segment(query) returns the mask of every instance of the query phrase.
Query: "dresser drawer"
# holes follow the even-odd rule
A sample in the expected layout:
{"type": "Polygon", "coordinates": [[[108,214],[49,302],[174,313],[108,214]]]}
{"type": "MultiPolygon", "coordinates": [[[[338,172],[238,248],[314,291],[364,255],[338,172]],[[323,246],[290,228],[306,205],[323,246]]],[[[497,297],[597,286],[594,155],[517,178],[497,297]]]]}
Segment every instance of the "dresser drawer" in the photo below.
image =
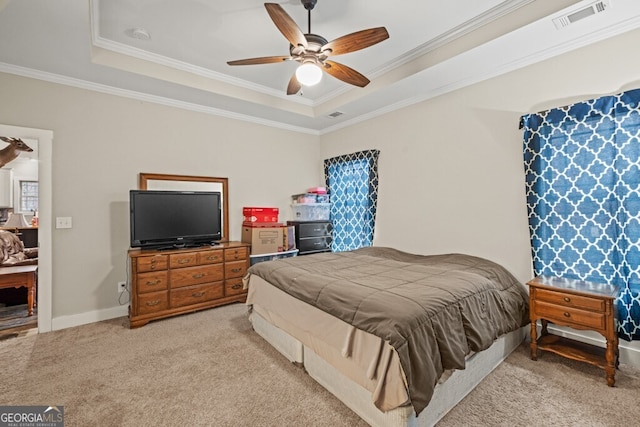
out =
{"type": "Polygon", "coordinates": [[[218,281],[222,281],[224,277],[224,272],[222,264],[211,264],[213,265],[190,267],[175,269],[170,271],[170,286],[173,288],[218,281]]]}
{"type": "Polygon", "coordinates": [[[603,311],[605,308],[605,303],[603,299],[593,298],[587,296],[575,295],[537,288],[535,291],[536,295],[536,300],[539,300],[568,307],[573,307],[596,311],[603,311]]]}
{"type": "Polygon", "coordinates": [[[536,299],[535,306],[535,314],[540,317],[556,323],[571,326],[579,326],[600,331],[605,330],[606,326],[605,322],[606,316],[604,312],[594,312],[566,306],[548,303],[536,299]]]}
{"type": "Polygon", "coordinates": [[[169,260],[169,264],[171,268],[178,268],[185,267],[194,266],[198,265],[198,253],[194,252],[182,254],[171,254],[169,260]]]}
{"type": "Polygon", "coordinates": [[[246,260],[241,261],[225,262],[225,279],[236,278],[240,277],[241,279],[245,275],[247,268],[247,264],[246,260]]]}
{"type": "Polygon", "coordinates": [[[177,307],[191,305],[223,297],[223,285],[221,281],[217,283],[190,286],[181,288],[175,290],[171,290],[170,297],[170,301],[171,307],[177,307]]]}
{"type": "Polygon", "coordinates": [[[243,287],[242,278],[233,278],[225,281],[225,296],[229,296],[241,294],[247,292],[243,287]]]}
{"type": "Polygon", "coordinates": [[[146,256],[137,258],[137,272],[144,272],[160,270],[167,269],[168,265],[168,255],[155,255],[153,256],[146,256]]]}
{"type": "Polygon", "coordinates": [[[223,250],[219,249],[217,250],[213,250],[201,252],[198,253],[198,258],[199,264],[212,264],[219,263],[223,262],[224,258],[223,250]]]}
{"type": "Polygon", "coordinates": [[[162,291],[142,294],[138,296],[138,315],[149,314],[154,313],[166,310],[168,307],[168,291],[162,291]]]}
{"type": "Polygon", "coordinates": [[[235,261],[240,260],[247,259],[249,254],[247,247],[240,247],[236,248],[230,248],[224,250],[224,257],[225,261],[235,261]]]}
{"type": "Polygon", "coordinates": [[[312,222],[308,223],[300,223],[298,227],[298,238],[314,237],[329,236],[332,231],[332,224],[329,222],[312,222]]]}
{"type": "Polygon", "coordinates": [[[168,270],[160,270],[162,271],[141,273],[137,277],[137,293],[144,293],[165,290],[168,288],[168,270]]]}
{"type": "Polygon", "coordinates": [[[329,235],[325,237],[305,238],[299,240],[299,248],[300,253],[304,252],[317,251],[329,250],[331,247],[332,239],[329,235]]]}

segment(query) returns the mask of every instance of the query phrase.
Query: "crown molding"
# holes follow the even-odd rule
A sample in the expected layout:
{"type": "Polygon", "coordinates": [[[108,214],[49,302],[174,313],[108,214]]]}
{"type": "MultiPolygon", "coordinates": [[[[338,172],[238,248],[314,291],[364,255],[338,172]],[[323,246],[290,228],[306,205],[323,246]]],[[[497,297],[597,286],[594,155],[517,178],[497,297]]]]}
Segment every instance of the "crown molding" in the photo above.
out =
{"type": "Polygon", "coordinates": [[[201,105],[159,96],[87,81],[47,72],[0,62],[0,72],[21,76],[77,88],[123,97],[156,104],[233,119],[252,123],[306,134],[319,135],[319,131],[312,129],[291,125],[276,121],[259,118],[253,116],[231,112],[226,110],[201,105]]]}
{"type": "MultiPolygon", "coordinates": [[[[479,72],[476,68],[468,67],[469,72],[467,77],[446,83],[414,97],[404,99],[381,108],[323,129],[320,133],[322,135],[330,133],[389,113],[430,99],[440,95],[478,83],[563,54],[636,29],[640,28],[640,15],[632,18],[621,21],[614,25],[603,28],[566,41],[551,48],[547,48],[508,62],[499,64],[495,61],[493,68],[479,72]]],[[[436,65],[445,67],[449,61],[436,65]]],[[[552,19],[549,17],[544,20],[552,19]]],[[[463,56],[470,52],[466,52],[463,56]]],[[[499,59],[499,52],[497,53],[499,59]]]]}

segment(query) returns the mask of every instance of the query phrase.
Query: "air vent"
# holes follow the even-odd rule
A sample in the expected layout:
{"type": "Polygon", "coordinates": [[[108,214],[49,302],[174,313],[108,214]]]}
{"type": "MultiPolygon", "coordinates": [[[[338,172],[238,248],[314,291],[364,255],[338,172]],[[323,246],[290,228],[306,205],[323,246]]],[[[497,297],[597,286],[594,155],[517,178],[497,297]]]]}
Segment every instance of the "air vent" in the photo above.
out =
{"type": "Polygon", "coordinates": [[[573,24],[578,21],[593,15],[603,12],[612,6],[610,0],[601,0],[596,2],[595,2],[588,6],[577,10],[557,18],[553,18],[553,22],[557,29],[561,29],[573,24]]]}
{"type": "Polygon", "coordinates": [[[340,116],[344,114],[345,113],[338,111],[336,111],[328,115],[328,117],[335,118],[340,116]]]}

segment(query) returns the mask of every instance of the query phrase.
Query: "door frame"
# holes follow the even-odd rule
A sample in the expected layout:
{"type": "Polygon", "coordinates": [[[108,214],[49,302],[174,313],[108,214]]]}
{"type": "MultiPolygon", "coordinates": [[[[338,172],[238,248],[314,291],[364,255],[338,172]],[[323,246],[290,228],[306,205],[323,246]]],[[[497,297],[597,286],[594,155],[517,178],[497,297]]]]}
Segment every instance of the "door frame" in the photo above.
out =
{"type": "Polygon", "coordinates": [[[37,286],[38,294],[37,298],[38,310],[38,333],[52,331],[52,157],[53,131],[40,129],[14,126],[0,124],[0,135],[18,138],[33,139],[38,140],[38,202],[38,214],[39,218],[38,237],[38,279],[37,286]]]}

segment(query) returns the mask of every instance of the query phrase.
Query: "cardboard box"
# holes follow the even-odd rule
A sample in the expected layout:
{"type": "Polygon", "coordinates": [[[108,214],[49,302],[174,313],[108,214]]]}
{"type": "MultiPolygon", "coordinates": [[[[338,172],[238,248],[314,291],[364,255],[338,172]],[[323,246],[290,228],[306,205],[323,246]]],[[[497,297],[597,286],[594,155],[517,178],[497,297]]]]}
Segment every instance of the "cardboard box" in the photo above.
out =
{"type": "Polygon", "coordinates": [[[243,207],[243,222],[271,222],[278,223],[278,217],[279,209],[272,207],[243,207]]]}
{"type": "Polygon", "coordinates": [[[283,227],[249,227],[243,226],[242,231],[242,242],[251,244],[251,255],[274,253],[283,251],[283,227]]]}
{"type": "Polygon", "coordinates": [[[283,251],[290,251],[296,249],[295,238],[295,226],[284,226],[283,229],[283,251]]]}

